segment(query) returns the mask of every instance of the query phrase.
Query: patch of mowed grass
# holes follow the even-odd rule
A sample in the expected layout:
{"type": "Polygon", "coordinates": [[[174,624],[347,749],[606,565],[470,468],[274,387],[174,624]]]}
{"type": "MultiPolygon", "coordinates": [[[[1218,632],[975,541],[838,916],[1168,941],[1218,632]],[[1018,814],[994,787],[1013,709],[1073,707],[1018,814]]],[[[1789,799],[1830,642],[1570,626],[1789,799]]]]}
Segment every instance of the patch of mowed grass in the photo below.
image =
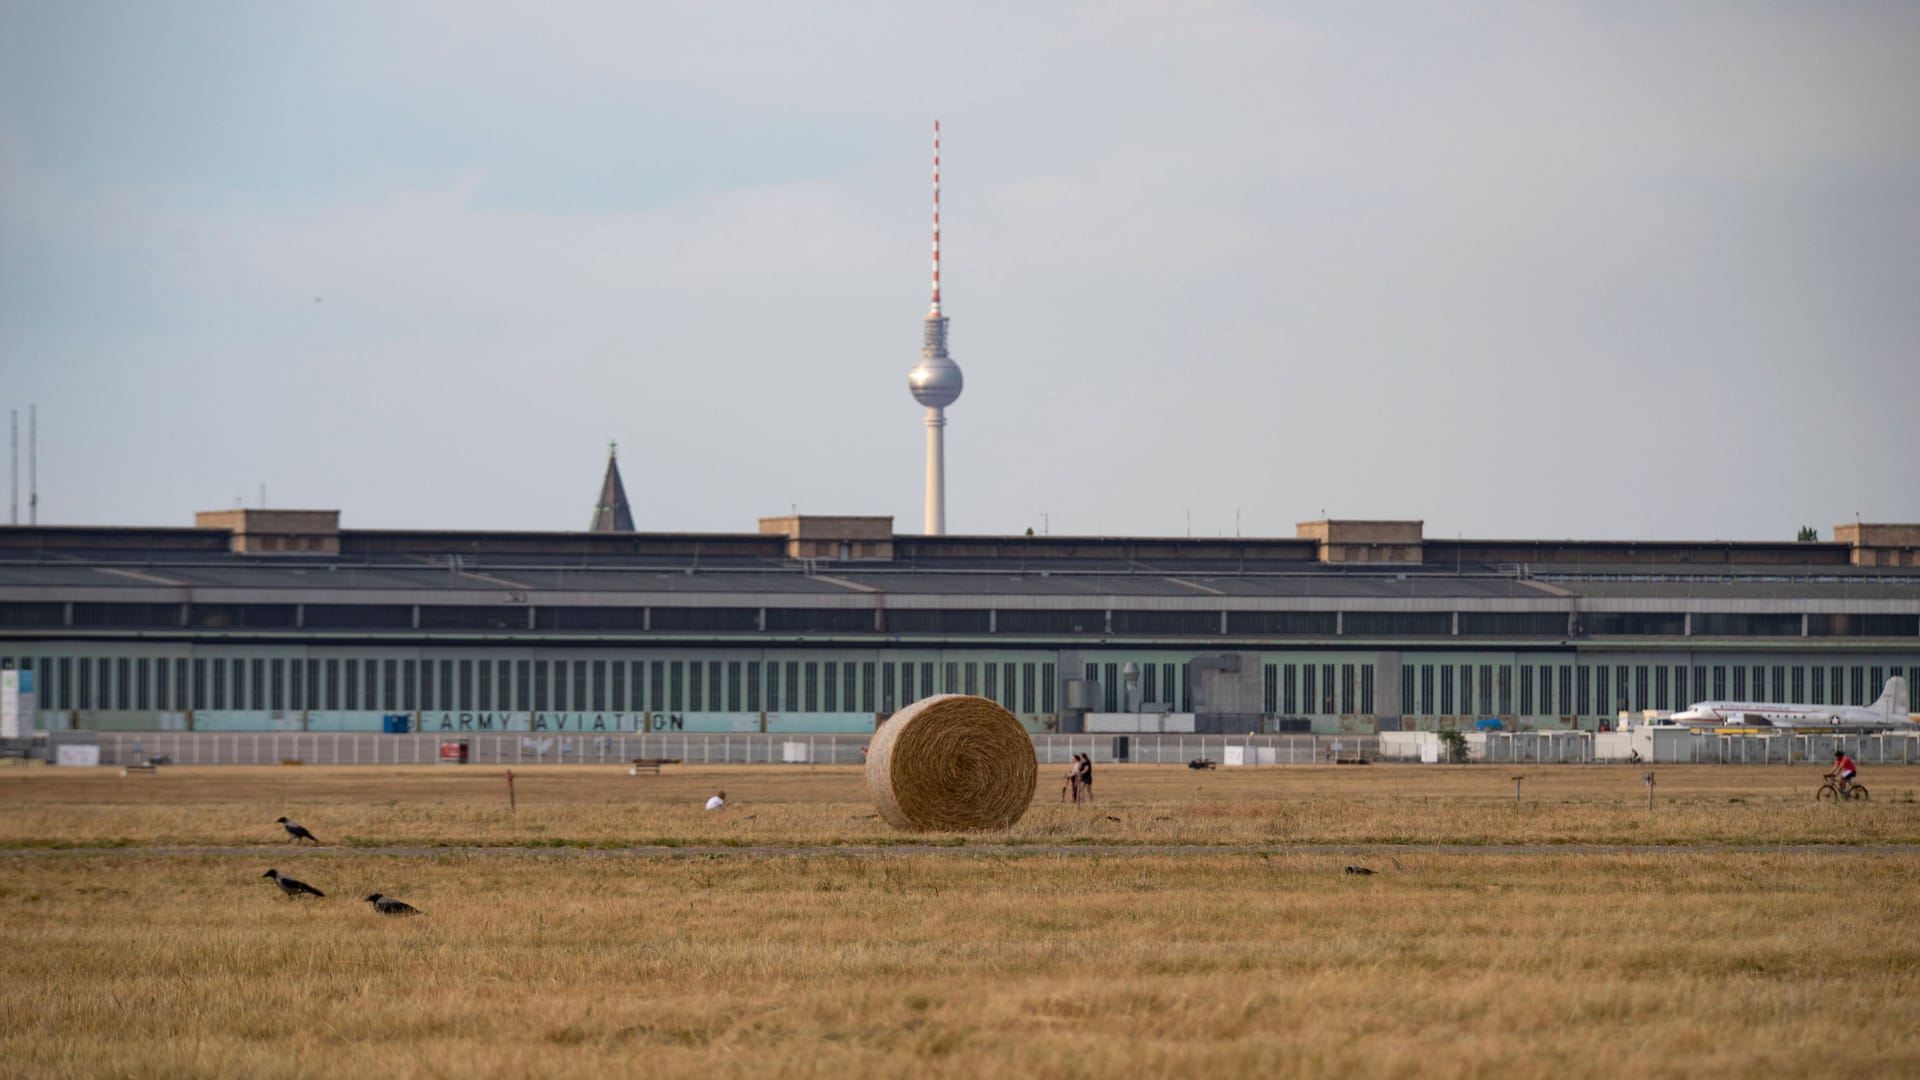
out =
{"type": "Polygon", "coordinates": [[[1920,949],[1895,930],[1920,916],[1908,858],[1868,855],[1407,855],[1370,878],[1346,875],[1333,855],[852,855],[567,859],[527,856],[404,858],[310,853],[280,866],[329,892],[324,900],[287,901],[264,880],[259,857],[0,857],[0,1054],[20,1074],[473,1075],[1003,1075],[1386,1074],[1752,1075],[1845,1044],[1857,1075],[1912,1075],[1920,1063],[1914,1039],[1861,1037],[1863,1016],[1885,1033],[1920,1029],[1914,982],[1920,949]],[[357,899],[374,890],[402,897],[428,912],[417,919],[383,919],[357,899]],[[1835,967],[1833,943],[1848,942],[1849,966],[1835,967]]]}
{"type": "Polygon", "coordinates": [[[842,767],[697,767],[639,779],[612,768],[550,767],[518,771],[519,809],[509,811],[499,770],[360,767],[313,769],[183,768],[129,781],[111,770],[0,770],[0,847],[290,846],[273,819],[285,813],[309,826],[330,845],[356,848],[719,846],[748,847],[1013,844],[1027,847],[1306,844],[1920,844],[1920,804],[1900,799],[1907,771],[1887,766],[1874,776],[1880,797],[1868,804],[1818,805],[1810,798],[1818,775],[1805,768],[1705,766],[1663,769],[1655,807],[1649,811],[1637,769],[1532,765],[1523,800],[1513,800],[1509,767],[1277,767],[1194,774],[1177,767],[1104,768],[1101,801],[1091,806],[1062,805],[1044,786],[1029,813],[1008,831],[969,835],[900,833],[884,824],[865,800],[861,770],[842,767]],[[720,813],[702,810],[705,795],[725,788],[736,803],[720,813]]]}

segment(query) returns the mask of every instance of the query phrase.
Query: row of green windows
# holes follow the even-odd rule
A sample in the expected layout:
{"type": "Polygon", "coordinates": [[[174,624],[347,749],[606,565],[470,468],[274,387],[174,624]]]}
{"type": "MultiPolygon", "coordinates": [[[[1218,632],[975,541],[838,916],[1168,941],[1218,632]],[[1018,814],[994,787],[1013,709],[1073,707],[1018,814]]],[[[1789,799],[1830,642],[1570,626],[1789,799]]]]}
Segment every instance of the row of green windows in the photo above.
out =
{"type": "Polygon", "coordinates": [[[1829,705],[1866,705],[1877,697],[1889,676],[1906,675],[1911,686],[1920,680],[1920,667],[1869,665],[1734,665],[1408,664],[1402,666],[1400,694],[1403,715],[1612,716],[1621,711],[1676,711],[1700,700],[1765,701],[1829,705]]]}
{"type": "Polygon", "coordinates": [[[678,712],[890,712],[935,693],[953,692],[983,695],[1018,713],[1051,713],[1054,709],[1054,664],[1050,662],[579,660],[64,657],[18,659],[18,667],[39,672],[39,708],[50,710],[168,711],[211,710],[678,712]]]}
{"type": "Polygon", "coordinates": [[[1265,710],[1269,715],[1372,715],[1375,710],[1375,690],[1374,665],[1370,663],[1322,663],[1318,664],[1268,664],[1264,666],[1263,683],[1265,710]]]}

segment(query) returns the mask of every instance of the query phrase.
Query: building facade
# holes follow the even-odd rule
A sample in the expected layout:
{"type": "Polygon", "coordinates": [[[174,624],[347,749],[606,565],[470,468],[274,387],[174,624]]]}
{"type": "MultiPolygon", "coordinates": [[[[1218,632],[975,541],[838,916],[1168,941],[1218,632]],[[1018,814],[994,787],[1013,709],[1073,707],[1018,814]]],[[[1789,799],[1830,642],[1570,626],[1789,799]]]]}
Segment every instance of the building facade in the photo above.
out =
{"type": "Polygon", "coordinates": [[[1626,711],[1673,710],[1706,698],[1867,704],[1892,674],[1920,682],[1920,527],[1854,525],[1831,543],[1728,543],[1427,540],[1416,522],[1305,522],[1295,538],[1214,540],[893,535],[888,518],[767,518],[750,534],[523,533],[339,530],[337,512],[227,511],[191,529],[16,527],[0,529],[0,668],[34,670],[41,727],[110,730],[634,730],[832,732],[868,731],[894,710],[931,693],[978,693],[1001,702],[1034,731],[1081,731],[1090,712],[1190,715],[1194,730],[1355,732],[1466,727],[1491,716],[1516,729],[1602,728],[1626,711]]]}

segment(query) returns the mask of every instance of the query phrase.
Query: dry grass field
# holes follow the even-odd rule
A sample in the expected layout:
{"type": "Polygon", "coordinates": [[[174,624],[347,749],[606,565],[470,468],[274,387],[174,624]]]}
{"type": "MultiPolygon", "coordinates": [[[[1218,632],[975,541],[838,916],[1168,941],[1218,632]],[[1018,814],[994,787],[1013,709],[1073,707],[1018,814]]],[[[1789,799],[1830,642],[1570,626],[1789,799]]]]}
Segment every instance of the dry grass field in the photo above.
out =
{"type": "MultiPolygon", "coordinates": [[[[117,769],[0,768],[0,847],[286,845],[275,818],[290,815],[335,847],[408,846],[867,845],[927,839],[894,831],[874,815],[859,767],[671,766],[660,776],[629,777],[624,768],[561,766],[516,768],[517,812],[509,813],[504,770],[495,767],[303,768],[180,767],[123,778],[117,769]],[[725,789],[736,805],[719,815],[701,809],[708,794],[725,789]]],[[[1820,768],[1681,766],[1656,769],[1655,810],[1648,812],[1642,770],[1608,766],[1292,767],[1191,772],[1177,765],[1100,768],[1094,807],[1061,805],[1057,777],[1043,774],[1033,810],[1008,832],[935,837],[954,844],[1610,844],[1920,843],[1920,769],[1885,767],[1865,774],[1875,793],[1871,803],[1837,808],[1814,804],[1820,768]],[[1518,802],[1511,776],[1526,773],[1518,802]]]]}
{"type": "Polygon", "coordinates": [[[121,779],[116,770],[1,770],[0,892],[0,1074],[28,1076],[763,1076],[1560,1075],[1749,1076],[1768,1070],[1858,1077],[1920,1075],[1920,907],[1913,854],[1873,848],[1915,843],[1920,817],[1902,770],[1872,770],[1873,804],[1814,807],[1815,769],[1662,768],[1651,815],[1636,770],[1533,767],[1516,807],[1508,769],[1101,769],[1098,807],[1063,807],[1044,797],[1016,829],[933,852],[865,849],[904,838],[868,819],[857,769],[711,768],[638,778],[578,768],[518,772],[519,812],[509,815],[498,770],[182,769],[121,779]],[[326,899],[285,900],[261,875],[270,865],[324,889],[326,899]],[[358,899],[375,890],[418,904],[426,916],[383,919],[358,899]],[[291,850],[272,820],[285,812],[331,844],[291,850]],[[141,847],[258,844],[257,854],[167,855],[141,847]],[[394,856],[372,848],[462,844],[507,850],[394,856]],[[611,849],[650,842],[703,848],[700,854],[634,855],[611,849]],[[1802,851],[1726,851],[1712,845],[1775,842],[1829,845],[1802,851]],[[693,808],[716,786],[742,801],[718,815],[693,808]],[[1207,855],[1156,850],[1175,843],[1219,846],[1207,855]],[[1694,850],[1634,851],[1653,842],[1703,845],[1694,850]],[[1415,844],[1354,854],[1353,844],[1415,844]],[[1416,846],[1484,844],[1473,853],[1416,846]]]}

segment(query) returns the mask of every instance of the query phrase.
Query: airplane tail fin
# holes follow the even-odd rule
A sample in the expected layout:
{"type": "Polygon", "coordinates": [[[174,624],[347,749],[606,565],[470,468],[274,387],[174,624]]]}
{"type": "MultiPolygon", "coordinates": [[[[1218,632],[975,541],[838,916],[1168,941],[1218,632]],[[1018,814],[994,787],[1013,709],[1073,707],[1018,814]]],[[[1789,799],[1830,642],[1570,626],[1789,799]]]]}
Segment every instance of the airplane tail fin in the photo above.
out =
{"type": "Polygon", "coordinates": [[[1869,708],[1889,721],[1908,720],[1910,707],[1909,689],[1905,677],[1895,675],[1888,679],[1881,695],[1869,708]]]}

